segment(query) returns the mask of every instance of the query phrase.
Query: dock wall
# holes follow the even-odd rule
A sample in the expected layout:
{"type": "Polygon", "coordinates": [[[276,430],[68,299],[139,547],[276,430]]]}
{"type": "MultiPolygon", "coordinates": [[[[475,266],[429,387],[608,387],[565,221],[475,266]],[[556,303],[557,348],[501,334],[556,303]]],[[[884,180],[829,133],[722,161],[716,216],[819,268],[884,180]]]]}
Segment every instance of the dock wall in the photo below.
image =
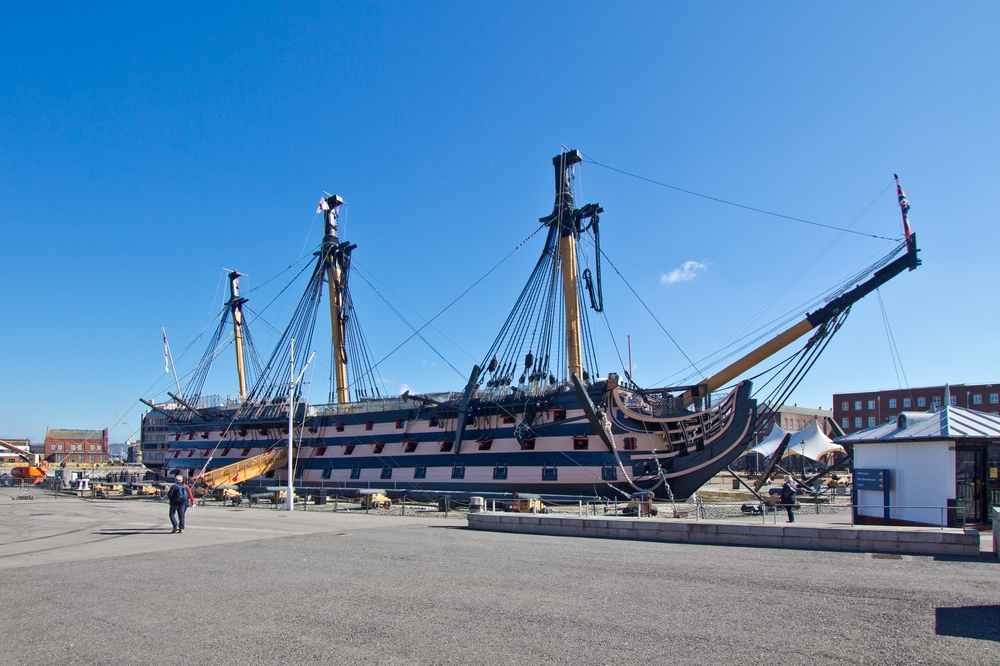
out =
{"type": "Polygon", "coordinates": [[[975,530],[886,528],[881,529],[864,526],[806,526],[700,522],[653,519],[595,518],[489,513],[477,513],[468,515],[468,527],[479,530],[575,537],[621,539],[666,542],[820,550],[979,557],[979,534],[975,530]]]}

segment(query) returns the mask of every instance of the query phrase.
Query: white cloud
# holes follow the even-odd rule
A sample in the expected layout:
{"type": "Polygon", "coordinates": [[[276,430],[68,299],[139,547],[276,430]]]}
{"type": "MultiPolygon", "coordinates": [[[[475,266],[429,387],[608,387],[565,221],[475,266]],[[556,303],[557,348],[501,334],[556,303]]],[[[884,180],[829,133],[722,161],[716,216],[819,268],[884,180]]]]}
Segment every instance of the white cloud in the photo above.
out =
{"type": "Polygon", "coordinates": [[[660,280],[661,284],[672,284],[680,282],[693,280],[697,276],[698,272],[707,270],[707,264],[694,261],[686,261],[680,267],[673,270],[668,273],[662,273],[660,280]]]}
{"type": "Polygon", "coordinates": [[[409,385],[404,383],[400,385],[399,389],[399,394],[401,395],[409,391],[410,391],[410,389],[409,385]]]}

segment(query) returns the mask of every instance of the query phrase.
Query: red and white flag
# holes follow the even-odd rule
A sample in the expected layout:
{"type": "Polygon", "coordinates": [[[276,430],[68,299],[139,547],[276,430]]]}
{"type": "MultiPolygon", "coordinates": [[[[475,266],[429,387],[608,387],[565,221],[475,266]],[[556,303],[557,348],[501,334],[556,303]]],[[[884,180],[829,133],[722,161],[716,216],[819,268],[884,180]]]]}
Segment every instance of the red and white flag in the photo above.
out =
{"type": "Polygon", "coordinates": [[[895,182],[897,189],[898,202],[902,213],[904,233],[907,238],[912,235],[908,220],[908,214],[910,209],[910,205],[901,186],[898,175],[894,174],[895,182]]]}
{"type": "Polygon", "coordinates": [[[322,198],[319,203],[316,212],[317,214],[323,211],[329,210],[330,206],[325,198],[322,198]]]}

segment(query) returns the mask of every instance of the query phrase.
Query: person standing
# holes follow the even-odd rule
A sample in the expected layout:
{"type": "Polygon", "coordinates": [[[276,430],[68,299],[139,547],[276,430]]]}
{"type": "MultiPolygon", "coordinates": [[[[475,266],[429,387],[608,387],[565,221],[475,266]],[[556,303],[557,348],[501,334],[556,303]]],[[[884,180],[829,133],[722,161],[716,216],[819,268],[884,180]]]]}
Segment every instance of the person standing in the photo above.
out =
{"type": "Polygon", "coordinates": [[[782,489],[780,499],[780,504],[786,508],[787,516],[787,522],[794,523],[794,509],[796,504],[797,486],[795,482],[790,476],[786,476],[782,489]]]}
{"type": "Polygon", "coordinates": [[[170,488],[167,494],[169,505],[169,517],[173,528],[171,534],[176,533],[183,533],[185,526],[185,516],[187,508],[193,502],[191,490],[186,484],[183,476],[177,475],[175,478],[175,482],[170,488]]]}

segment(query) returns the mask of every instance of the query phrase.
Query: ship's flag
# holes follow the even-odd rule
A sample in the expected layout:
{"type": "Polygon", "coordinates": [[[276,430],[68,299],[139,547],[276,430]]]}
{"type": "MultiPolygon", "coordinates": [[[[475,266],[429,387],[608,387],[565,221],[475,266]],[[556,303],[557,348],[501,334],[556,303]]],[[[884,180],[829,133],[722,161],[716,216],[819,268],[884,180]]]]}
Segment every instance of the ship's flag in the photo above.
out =
{"type": "Polygon", "coordinates": [[[165,373],[169,373],[169,349],[166,335],[164,329],[163,331],[164,355],[165,369],[165,373]]]}
{"type": "Polygon", "coordinates": [[[908,220],[908,214],[910,209],[910,205],[901,186],[898,175],[894,174],[895,181],[897,189],[898,202],[901,210],[903,221],[904,233],[906,237],[910,237],[912,234],[908,220]]]}
{"type": "Polygon", "coordinates": [[[317,214],[323,211],[329,210],[331,208],[325,198],[322,198],[319,203],[316,212],[317,214]]]}

